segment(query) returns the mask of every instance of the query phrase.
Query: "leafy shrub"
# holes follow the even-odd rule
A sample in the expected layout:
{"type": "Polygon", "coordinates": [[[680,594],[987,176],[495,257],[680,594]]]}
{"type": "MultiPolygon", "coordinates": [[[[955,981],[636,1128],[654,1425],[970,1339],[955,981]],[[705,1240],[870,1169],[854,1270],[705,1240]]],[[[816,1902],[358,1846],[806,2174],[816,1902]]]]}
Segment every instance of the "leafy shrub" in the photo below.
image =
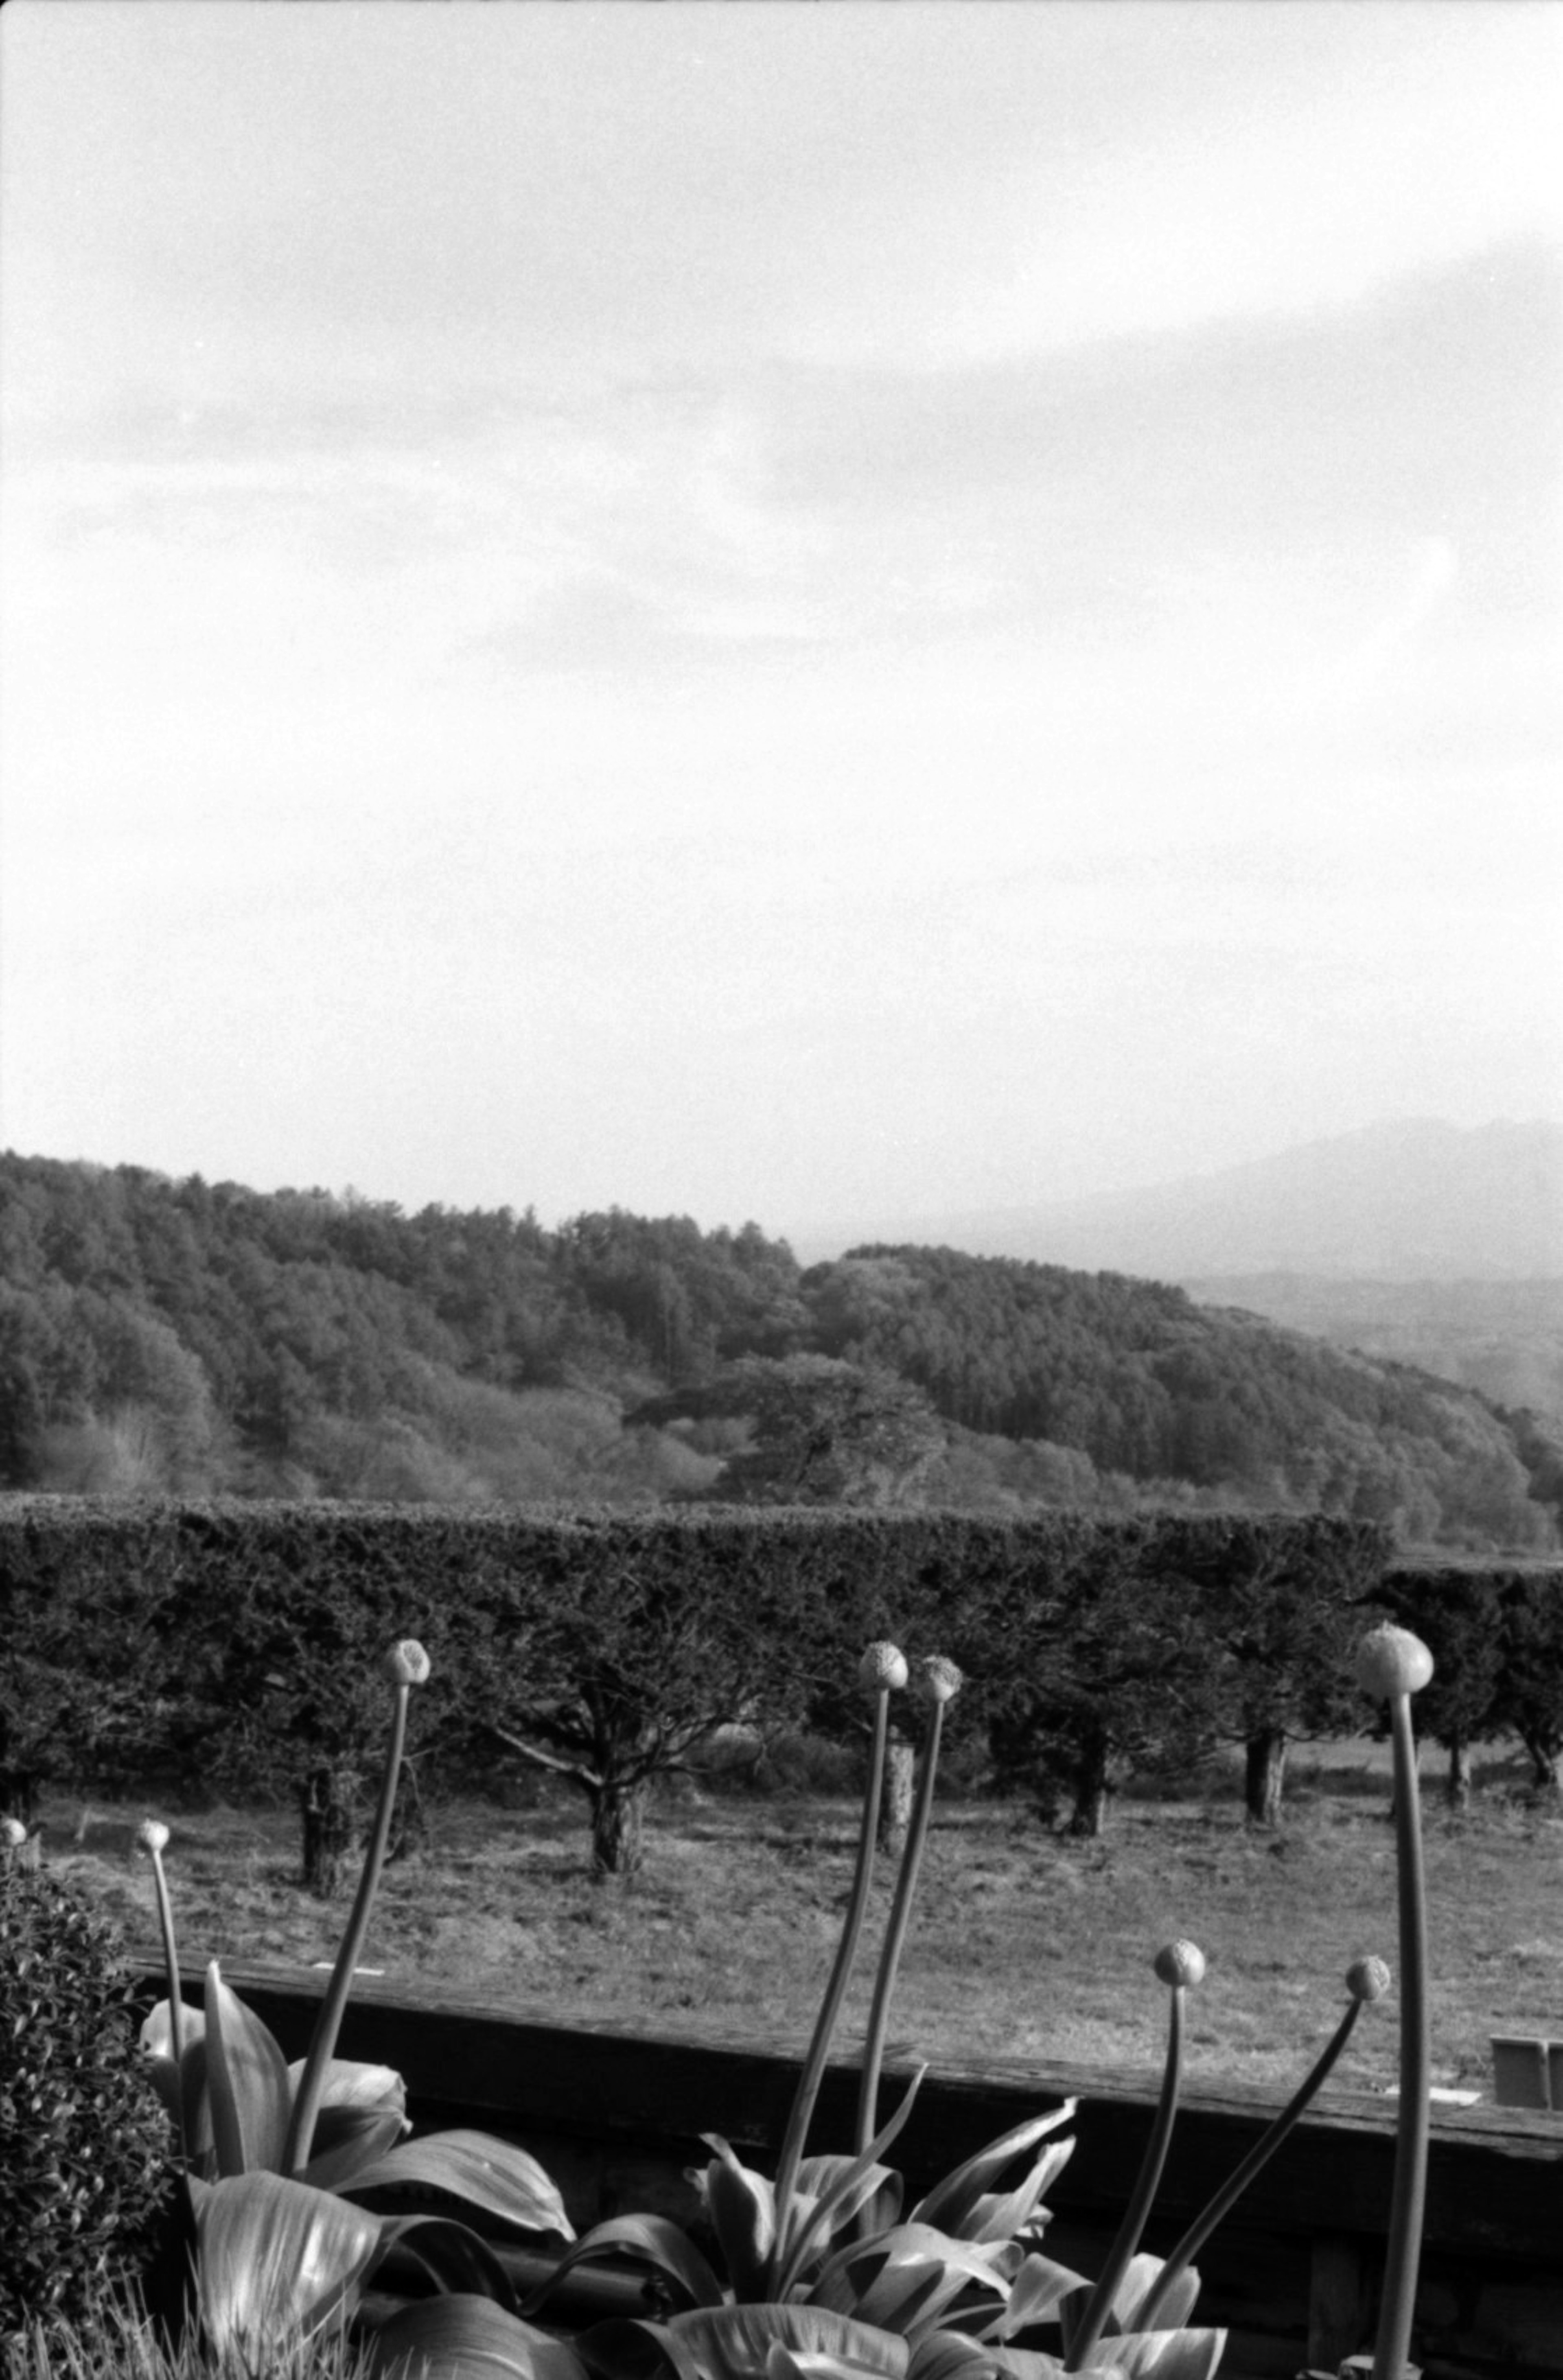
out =
{"type": "Polygon", "coordinates": [[[167,2155],[167,2128],[131,2025],[131,1978],[112,1930],[61,1880],[0,1849],[0,2039],[6,2046],[0,2076],[0,2231],[7,2250],[0,2276],[0,2338],[39,2317],[76,2319],[146,2261],[172,2180],[167,2155]]]}

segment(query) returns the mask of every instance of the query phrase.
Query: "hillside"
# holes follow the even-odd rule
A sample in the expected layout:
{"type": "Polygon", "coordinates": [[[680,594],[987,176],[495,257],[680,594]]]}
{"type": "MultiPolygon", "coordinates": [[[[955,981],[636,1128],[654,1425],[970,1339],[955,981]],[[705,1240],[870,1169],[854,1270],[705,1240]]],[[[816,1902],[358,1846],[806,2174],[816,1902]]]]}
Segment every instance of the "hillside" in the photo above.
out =
{"type": "Polygon", "coordinates": [[[400,1208],[314,1190],[257,1194],[240,1185],[0,1155],[0,1486],[71,1489],[545,1499],[641,1504],[685,1495],[899,1496],[1001,1512],[1036,1503],[1214,1503],[1338,1512],[1390,1522],[1410,1539],[1538,1549],[1556,1546],[1563,1446],[1466,1390],[1143,1281],[913,1245],[873,1246],[806,1270],[755,1225],[703,1232],[689,1219],[588,1214],[549,1232],[530,1214],[400,1208]]]}
{"type": "Polygon", "coordinates": [[[1471,1130],[1428,1120],[1388,1123],[1292,1148],[1255,1161],[1139,1190],[1024,1208],[929,1215],[873,1226],[877,1238],[954,1245],[972,1251],[1169,1281],[1284,1273],[1399,1281],[1563,1279],[1563,1126],[1550,1123],[1495,1123],[1471,1130]]]}
{"type": "Polygon", "coordinates": [[[1472,1389],[1500,1406],[1533,1408],[1563,1425],[1563,1279],[1388,1281],[1325,1275],[1275,1273],[1183,1278],[1178,1284],[1200,1303],[1247,1308],[1272,1320],[1368,1354],[1406,1364],[1472,1389]]]}

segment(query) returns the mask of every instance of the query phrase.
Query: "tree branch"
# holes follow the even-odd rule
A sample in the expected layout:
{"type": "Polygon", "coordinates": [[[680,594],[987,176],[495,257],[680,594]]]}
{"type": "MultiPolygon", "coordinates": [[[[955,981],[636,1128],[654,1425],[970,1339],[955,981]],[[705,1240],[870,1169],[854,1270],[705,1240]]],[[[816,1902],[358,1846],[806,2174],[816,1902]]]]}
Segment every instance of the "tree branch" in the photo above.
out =
{"type": "Polygon", "coordinates": [[[519,1755],[535,1764],[575,1779],[588,1791],[601,1791],[604,1780],[600,1775],[581,1763],[560,1758],[528,1743],[494,1722],[488,1722],[489,1731],[519,1755]]]}

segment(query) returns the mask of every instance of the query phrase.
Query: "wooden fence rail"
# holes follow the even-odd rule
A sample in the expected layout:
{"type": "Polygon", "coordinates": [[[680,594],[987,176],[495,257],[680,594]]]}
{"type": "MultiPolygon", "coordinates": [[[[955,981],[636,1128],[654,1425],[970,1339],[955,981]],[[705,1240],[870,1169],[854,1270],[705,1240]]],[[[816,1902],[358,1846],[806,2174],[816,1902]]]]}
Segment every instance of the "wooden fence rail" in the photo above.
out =
{"type": "MultiPolygon", "coordinates": [[[[761,2047],[709,2033],[675,2038],[599,2024],[561,2025],[542,2014],[367,1985],[350,2001],[338,2052],[400,2070],[418,2131],[468,2124],[523,2143],[555,2175],[578,2228],[631,2209],[699,2218],[688,2169],[708,2160],[701,2134],[723,2133],[748,2160],[773,2171],[804,2044],[786,2039],[761,2047]]],[[[1231,2330],[1226,2373],[1249,2380],[1336,2367],[1346,2355],[1372,2347],[1375,2292],[1394,2158],[1394,2103],[1346,2092],[1325,2095],[1203,2253],[1200,2319],[1231,2330]]],[[[1412,2350],[1429,2380],[1563,2380],[1563,2116],[1484,2106],[1434,2112],[1423,2258],[1412,2350]]],[[[1077,2096],[1076,2153],[1055,2188],[1048,2252],[1089,2273],[1097,2269],[1137,2169],[1150,2125],[1157,2078],[1084,2068],[987,2061],[933,2065],[894,2155],[915,2192],[1032,2113],[1077,2096]]],[[[1264,2090],[1198,2085],[1187,2090],[1147,2246],[1165,2251],[1241,2157],[1280,2104],[1264,2090]]],[[[233,1968],[226,1977],[270,2027],[290,2058],[304,2054],[324,1983],[319,1973],[233,1968]]],[[[846,2060],[827,2072],[812,2138],[814,2146],[844,2146],[850,2138],[857,2078],[846,2060]]],[[[201,1977],[189,1973],[185,1997],[199,1999],[201,1977]]]]}

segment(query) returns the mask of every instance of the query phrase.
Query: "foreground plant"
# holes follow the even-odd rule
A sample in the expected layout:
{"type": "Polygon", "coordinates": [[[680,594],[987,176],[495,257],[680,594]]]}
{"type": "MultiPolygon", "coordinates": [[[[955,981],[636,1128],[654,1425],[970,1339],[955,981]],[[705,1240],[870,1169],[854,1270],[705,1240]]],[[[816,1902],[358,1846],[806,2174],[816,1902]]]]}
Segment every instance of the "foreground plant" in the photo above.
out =
{"type": "Polygon", "coordinates": [[[385,1861],[411,1689],[430,1674],[423,1648],[409,1640],[394,1647],[383,1666],[393,1693],[393,1712],[376,1815],[353,1906],[305,2059],[289,2067],[269,2029],[226,1987],[215,1961],[207,1967],[202,2010],[183,2006],[163,1853],[167,1829],[152,1820],[140,1839],[153,1858],[169,1989],[141,2030],[154,2083],[177,2125],[195,2240],[197,2301],[204,2338],[216,2354],[258,2370],[296,2343],[347,2325],[373,2270],[394,2248],[410,2252],[436,2289],[515,2310],[514,2290],[492,2249],[470,2228],[441,2215],[385,2216],[355,2202],[409,2186],[453,2199],[520,2236],[564,2244],[574,2237],[556,2187],[527,2152],[477,2132],[456,2131],[419,2143],[406,2142],[405,2086],[391,2069],[336,2058],[340,2024],[385,1861]]]}
{"type": "Polygon", "coordinates": [[[1364,1692],[1388,1705],[1393,1756],[1400,1971],[1400,2047],[1396,2159],[1379,2319],[1373,2361],[1373,2380],[1400,2380],[1408,2366],[1424,2210],[1431,2096],[1431,2045],[1427,1994],[1428,1962],[1425,1882],[1421,1830],[1418,1767],[1410,1715],[1410,1696],[1429,1683],[1435,1668],[1428,1647],[1409,1630],[1386,1622],[1366,1633],[1358,1650],[1357,1677],[1364,1692]]]}

